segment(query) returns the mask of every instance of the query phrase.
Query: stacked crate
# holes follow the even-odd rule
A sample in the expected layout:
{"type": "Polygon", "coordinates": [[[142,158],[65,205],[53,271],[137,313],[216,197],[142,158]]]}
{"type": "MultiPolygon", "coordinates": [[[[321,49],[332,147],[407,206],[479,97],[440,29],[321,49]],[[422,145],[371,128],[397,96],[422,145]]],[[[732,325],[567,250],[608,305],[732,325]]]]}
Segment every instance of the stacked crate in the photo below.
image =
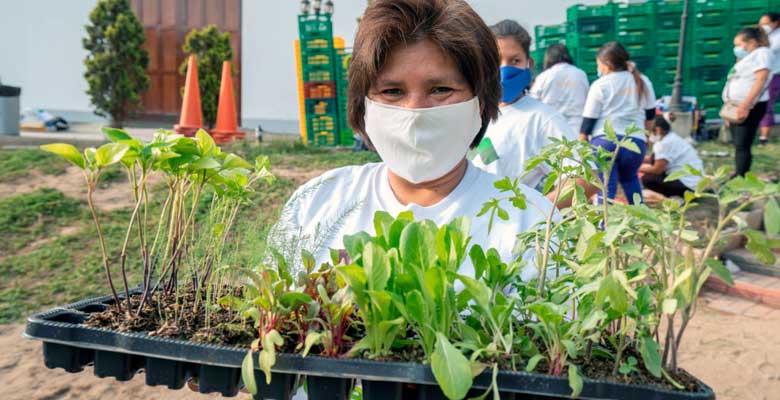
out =
{"type": "Polygon", "coordinates": [[[639,70],[646,74],[651,73],[648,77],[652,80],[652,72],[654,68],[656,55],[656,42],[648,39],[653,36],[656,23],[654,2],[646,2],[644,3],[620,3],[615,6],[615,40],[621,43],[629,53],[630,57],[636,64],[639,70]]]}
{"type": "Polygon", "coordinates": [[[347,119],[347,97],[348,79],[347,74],[349,63],[351,59],[351,52],[345,46],[343,38],[337,37],[334,40],[336,56],[336,81],[338,105],[339,125],[339,144],[342,146],[354,146],[354,141],[353,132],[349,126],[347,119]]]}
{"type": "Polygon", "coordinates": [[[331,17],[329,13],[318,15],[298,15],[299,31],[300,68],[302,75],[305,119],[306,123],[306,132],[305,143],[321,146],[334,146],[339,144],[339,121],[336,78],[336,71],[337,55],[334,48],[331,17]]]}
{"type": "Polygon", "coordinates": [[[566,43],[576,64],[586,72],[591,81],[597,79],[596,57],[598,50],[604,43],[615,40],[615,18],[616,6],[612,2],[602,5],[588,6],[579,4],[567,8],[567,21],[570,28],[566,38],[566,43]]]}
{"type": "Polygon", "coordinates": [[[536,42],[535,49],[532,56],[535,62],[536,71],[541,73],[545,53],[547,48],[551,45],[559,43],[567,44],[566,39],[568,30],[568,26],[567,22],[562,24],[544,26],[540,25],[535,27],[535,34],[536,42]]]}
{"type": "MultiPolygon", "coordinates": [[[[575,5],[567,9],[567,23],[560,25],[566,27],[565,41],[577,65],[585,71],[591,80],[596,79],[596,66],[595,59],[598,48],[608,41],[615,40],[623,44],[641,71],[651,79],[657,96],[671,95],[677,67],[681,17],[685,0],[650,0],[645,2],[611,3],[593,6],[575,5]]],[[[683,94],[696,96],[700,105],[708,109],[718,109],[721,105],[721,93],[729,70],[734,63],[732,40],[737,31],[746,26],[755,26],[761,15],[772,10],[780,10],[780,0],[689,0],[688,21],[683,66],[683,94]]],[[[537,26],[536,31],[536,51],[533,56],[539,61],[543,58],[545,48],[554,40],[561,40],[547,33],[551,27],[537,26]]]]}

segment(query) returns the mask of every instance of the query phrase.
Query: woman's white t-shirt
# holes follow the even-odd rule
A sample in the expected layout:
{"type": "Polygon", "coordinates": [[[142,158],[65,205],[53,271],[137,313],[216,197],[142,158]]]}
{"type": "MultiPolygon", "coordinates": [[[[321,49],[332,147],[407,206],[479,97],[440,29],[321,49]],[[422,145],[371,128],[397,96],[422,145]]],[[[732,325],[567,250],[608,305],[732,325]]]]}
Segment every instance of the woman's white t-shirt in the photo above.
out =
{"type": "Polygon", "coordinates": [[[578,132],[582,122],[582,115],[589,87],[589,83],[586,73],[580,69],[570,64],[561,62],[544,71],[536,77],[528,95],[552,107],[563,115],[574,132],[578,132]]]}
{"type": "MultiPolygon", "coordinates": [[[[729,74],[728,80],[723,90],[722,96],[723,102],[730,101],[742,102],[747,97],[757,78],[755,73],[761,70],[769,70],[771,73],[775,63],[774,55],[771,49],[767,47],[758,47],[736,63],[729,74]]],[[[768,79],[762,93],[757,101],[760,102],[769,100],[769,95],[767,89],[769,81],[768,79]]]]}
{"type": "Polygon", "coordinates": [[[770,72],[774,74],[780,73],[780,29],[776,29],[768,34],[770,45],[770,49],[772,50],[774,57],[774,66],[770,72]]]}
{"type": "MultiPolygon", "coordinates": [[[[686,164],[700,171],[703,171],[703,164],[696,151],[691,144],[674,132],[671,131],[658,142],[653,145],[654,158],[657,160],[666,160],[667,164],[665,174],[670,175],[680,170],[683,170],[686,164]]],[[[688,175],[680,178],[681,183],[693,191],[701,179],[701,177],[694,175],[688,175]]]]}
{"type": "Polygon", "coordinates": [[[630,135],[641,140],[647,140],[644,132],[645,110],[656,108],[656,99],[652,84],[646,76],[641,76],[645,88],[640,99],[637,86],[632,73],[627,71],[620,71],[607,74],[593,82],[588,93],[583,114],[583,118],[597,119],[593,132],[593,137],[604,135],[604,127],[605,121],[609,120],[618,135],[624,135],[627,129],[633,125],[644,131],[630,135]]]}
{"type": "MultiPolygon", "coordinates": [[[[293,195],[284,208],[279,221],[269,232],[269,245],[281,253],[288,261],[300,266],[300,250],[306,250],[312,254],[318,264],[330,261],[330,249],[344,249],[343,237],[364,231],[375,235],[374,216],[377,211],[385,211],[395,216],[404,211],[412,211],[416,220],[430,219],[438,225],[447,224],[458,217],[465,216],[471,219],[471,245],[478,244],[485,250],[492,248],[498,250],[503,261],[513,261],[517,234],[529,230],[539,222],[543,222],[552,210],[552,203],[538,192],[521,184],[521,188],[527,199],[526,210],[513,209],[508,203],[502,207],[510,213],[507,221],[496,218],[493,223],[492,230],[488,232],[489,215],[476,217],[485,203],[493,198],[506,197],[494,187],[494,182],[501,178],[476,168],[469,162],[464,177],[454,190],[446,197],[434,205],[426,207],[411,203],[406,205],[400,204],[388,181],[388,169],[384,163],[373,163],[360,166],[351,166],[331,170],[301,186],[293,195]]],[[[458,273],[473,276],[474,270],[468,258],[458,273]]],[[[534,267],[524,269],[522,276],[524,280],[532,279],[537,273],[534,267]]],[[[529,257],[524,251],[524,258],[529,257]]]]}
{"type": "MultiPolygon", "coordinates": [[[[552,143],[548,140],[552,137],[560,139],[576,140],[577,136],[562,115],[551,107],[531,97],[525,96],[515,103],[501,108],[498,120],[491,123],[487,129],[485,136],[472,160],[476,166],[496,175],[503,177],[518,178],[524,174],[526,161],[538,154],[543,147],[552,143]]],[[[522,178],[521,182],[530,187],[535,188],[539,183],[550,171],[548,166],[542,163],[522,178]]]]}

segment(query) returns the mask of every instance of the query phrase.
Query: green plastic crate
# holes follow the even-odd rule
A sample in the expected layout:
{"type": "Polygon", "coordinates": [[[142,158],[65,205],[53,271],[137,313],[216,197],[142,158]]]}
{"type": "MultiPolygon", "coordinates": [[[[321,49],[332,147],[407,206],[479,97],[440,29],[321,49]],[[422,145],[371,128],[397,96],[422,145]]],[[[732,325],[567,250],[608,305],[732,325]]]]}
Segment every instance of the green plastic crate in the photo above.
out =
{"type": "Polygon", "coordinates": [[[578,19],[572,22],[574,32],[582,34],[604,33],[613,32],[615,29],[615,21],[613,17],[607,17],[602,16],[598,17],[591,17],[578,19]]]}
{"type": "Polygon", "coordinates": [[[689,6],[689,12],[692,11],[697,12],[714,10],[721,11],[729,11],[732,7],[732,3],[742,1],[740,0],[734,0],[736,1],[728,0],[691,0],[689,6]]]}
{"type": "Polygon", "coordinates": [[[763,13],[767,11],[751,10],[739,10],[732,12],[732,29],[734,34],[741,29],[745,27],[751,26],[755,26],[758,22],[763,13]]]}
{"type": "Polygon", "coordinates": [[[656,23],[655,20],[655,15],[648,15],[628,16],[616,17],[615,28],[616,31],[626,31],[649,30],[655,30],[656,23]]]}
{"type": "Polygon", "coordinates": [[[350,129],[346,129],[341,131],[340,130],[339,139],[339,145],[341,146],[350,147],[354,146],[355,142],[354,141],[354,132],[350,129]]]}
{"type": "Polygon", "coordinates": [[[731,31],[728,26],[717,26],[715,27],[696,27],[691,31],[686,32],[698,39],[726,39],[728,40],[733,39],[733,35],[731,31]]]}
{"type": "Polygon", "coordinates": [[[771,10],[777,11],[780,7],[780,0],[736,0],[732,2],[732,10],[737,11],[741,11],[754,10],[759,13],[764,13],[771,10]]]}
{"type": "Polygon", "coordinates": [[[538,40],[542,38],[564,36],[568,31],[568,23],[561,23],[563,24],[549,25],[537,25],[535,28],[535,38],[538,40]]]}
{"type": "Polygon", "coordinates": [[[656,41],[652,39],[654,35],[653,31],[649,30],[645,30],[641,31],[623,31],[616,33],[615,40],[625,45],[631,45],[636,44],[653,46],[656,42],[656,41]]]}
{"type": "Polygon", "coordinates": [[[655,0],[656,8],[656,12],[660,14],[665,13],[682,13],[684,6],[684,0],[655,0]]]}
{"type": "Polygon", "coordinates": [[[693,86],[694,92],[698,94],[721,94],[725,84],[725,78],[720,80],[693,80],[693,86]]]}
{"type": "Polygon", "coordinates": [[[619,17],[622,16],[638,16],[651,15],[655,14],[656,8],[656,3],[652,0],[639,3],[618,3],[615,7],[615,15],[619,17]]]}
{"type": "Polygon", "coordinates": [[[319,37],[326,38],[333,38],[331,15],[327,14],[323,14],[319,15],[298,15],[299,33],[301,39],[315,38],[319,37]]]}
{"type": "Polygon", "coordinates": [[[731,13],[729,10],[705,10],[703,11],[695,12],[693,16],[693,20],[694,26],[721,26],[728,21],[731,13]]]}
{"type": "Polygon", "coordinates": [[[336,75],[335,70],[335,65],[305,65],[305,63],[302,67],[303,71],[303,78],[304,82],[333,81],[336,75]]]}
{"type": "Polygon", "coordinates": [[[567,21],[570,22],[584,18],[597,17],[614,17],[616,9],[615,4],[611,3],[608,3],[603,5],[594,5],[590,6],[581,4],[574,5],[567,8],[567,21]]]}
{"type": "Polygon", "coordinates": [[[537,40],[537,47],[540,48],[545,48],[545,49],[551,45],[560,43],[567,44],[567,37],[565,36],[559,36],[557,37],[549,37],[538,39],[537,40]]]}
{"type": "Polygon", "coordinates": [[[718,53],[729,54],[732,50],[732,40],[726,37],[714,38],[702,38],[694,37],[692,47],[693,54],[705,54],[718,53]]]}
{"type": "Polygon", "coordinates": [[[615,39],[613,33],[598,33],[584,34],[570,33],[566,38],[566,44],[571,49],[578,49],[599,48],[604,44],[615,39]]]}

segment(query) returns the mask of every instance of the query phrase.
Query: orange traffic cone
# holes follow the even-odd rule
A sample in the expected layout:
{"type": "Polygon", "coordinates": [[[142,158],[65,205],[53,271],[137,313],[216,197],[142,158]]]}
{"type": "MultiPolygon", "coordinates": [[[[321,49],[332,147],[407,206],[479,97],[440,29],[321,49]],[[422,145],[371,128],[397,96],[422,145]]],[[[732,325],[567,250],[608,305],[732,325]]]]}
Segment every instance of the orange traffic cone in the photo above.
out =
{"type": "Polygon", "coordinates": [[[229,61],[224,61],[223,64],[216,127],[210,131],[215,141],[220,144],[229,142],[234,139],[242,139],[245,134],[238,130],[236,108],[232,81],[231,68],[229,61]]]}
{"type": "Polygon", "coordinates": [[[179,124],[174,125],[174,130],[178,133],[188,136],[194,136],[198,129],[202,128],[203,124],[200,92],[196,58],[194,54],[189,57],[184,94],[179,124]]]}

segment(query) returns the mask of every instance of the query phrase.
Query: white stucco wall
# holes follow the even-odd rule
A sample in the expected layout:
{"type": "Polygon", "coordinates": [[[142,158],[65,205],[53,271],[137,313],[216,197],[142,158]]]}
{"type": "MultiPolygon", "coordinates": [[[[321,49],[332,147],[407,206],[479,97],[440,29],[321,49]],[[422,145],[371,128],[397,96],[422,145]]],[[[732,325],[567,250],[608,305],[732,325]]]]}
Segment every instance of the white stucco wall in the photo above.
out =
{"type": "Polygon", "coordinates": [[[83,63],[86,53],[81,44],[89,14],[97,0],[0,0],[0,78],[5,84],[22,87],[21,109],[40,107],[53,110],[67,117],[78,120],[100,120],[92,112],[89,99],[86,94],[87,84],[83,77],[85,70],[83,63]]]}
{"type": "MultiPolygon", "coordinates": [[[[81,44],[88,15],[97,0],[0,0],[0,79],[7,84],[23,87],[21,108],[41,107],[50,109],[74,120],[94,120],[83,77],[85,52],[81,44]]],[[[242,14],[242,126],[253,127],[259,122],[269,131],[297,132],[298,112],[295,60],[293,42],[298,37],[297,26],[298,0],[244,0],[242,14]]],[[[468,0],[489,25],[505,18],[516,19],[532,32],[534,25],[559,23],[565,20],[565,8],[576,3],[597,4],[606,0],[468,0]]],[[[356,27],[356,19],[365,7],[365,0],[335,0],[334,34],[345,38],[347,44],[351,45],[356,27]]]]}

